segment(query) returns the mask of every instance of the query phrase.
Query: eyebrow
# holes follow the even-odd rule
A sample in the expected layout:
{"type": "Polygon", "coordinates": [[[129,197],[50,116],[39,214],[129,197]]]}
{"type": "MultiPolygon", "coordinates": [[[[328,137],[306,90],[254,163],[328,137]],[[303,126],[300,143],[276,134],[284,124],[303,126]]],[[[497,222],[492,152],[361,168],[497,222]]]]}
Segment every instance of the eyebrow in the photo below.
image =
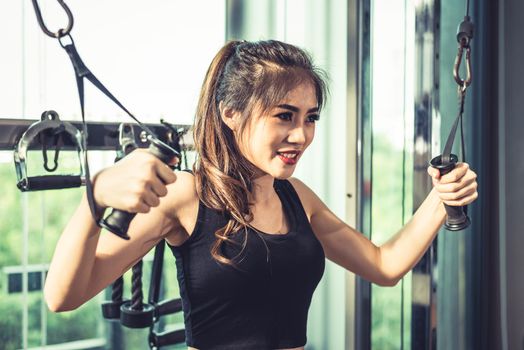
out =
{"type": "MultiPolygon", "coordinates": [[[[299,108],[295,106],[287,104],[279,104],[281,105],[277,105],[277,107],[295,112],[299,112],[299,108]]],[[[313,107],[307,111],[307,113],[318,112],[319,110],[319,108],[317,107],[313,107]]]]}

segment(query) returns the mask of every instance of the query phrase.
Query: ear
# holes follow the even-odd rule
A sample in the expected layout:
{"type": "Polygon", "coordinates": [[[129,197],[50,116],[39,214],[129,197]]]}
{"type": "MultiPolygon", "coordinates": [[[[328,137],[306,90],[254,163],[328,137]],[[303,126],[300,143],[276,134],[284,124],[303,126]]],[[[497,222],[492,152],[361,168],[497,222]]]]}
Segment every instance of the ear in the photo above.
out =
{"type": "Polygon", "coordinates": [[[220,115],[222,120],[231,130],[235,131],[239,128],[238,127],[240,120],[240,112],[228,107],[225,107],[222,101],[220,101],[219,106],[220,115]]]}

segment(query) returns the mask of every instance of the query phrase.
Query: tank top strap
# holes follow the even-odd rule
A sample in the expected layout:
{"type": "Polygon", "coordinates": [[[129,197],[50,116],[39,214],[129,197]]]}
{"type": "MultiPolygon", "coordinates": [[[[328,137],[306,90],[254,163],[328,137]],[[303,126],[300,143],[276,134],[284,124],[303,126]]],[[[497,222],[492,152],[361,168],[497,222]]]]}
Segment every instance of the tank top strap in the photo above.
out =
{"type": "MultiPolygon", "coordinates": [[[[220,228],[227,224],[227,221],[221,213],[215,210],[208,208],[200,198],[198,207],[197,218],[193,231],[187,240],[179,246],[171,247],[171,248],[176,250],[185,249],[190,246],[195,242],[203,239],[208,240],[215,235],[206,235],[208,229],[215,230],[220,228]]],[[[189,173],[194,176],[193,170],[189,169],[182,169],[181,171],[189,173]]]]}
{"type": "Polygon", "coordinates": [[[305,224],[309,227],[309,220],[298,195],[292,184],[287,180],[283,180],[275,179],[275,190],[281,194],[280,198],[281,198],[283,204],[286,208],[288,212],[292,212],[296,222],[298,225],[305,224]]]}

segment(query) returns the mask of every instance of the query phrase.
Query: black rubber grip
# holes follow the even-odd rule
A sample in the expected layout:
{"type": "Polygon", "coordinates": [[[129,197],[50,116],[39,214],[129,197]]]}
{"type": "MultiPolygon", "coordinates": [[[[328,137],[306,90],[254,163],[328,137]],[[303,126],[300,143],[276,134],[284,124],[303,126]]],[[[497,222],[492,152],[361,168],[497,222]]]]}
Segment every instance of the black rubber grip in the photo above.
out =
{"type": "MultiPolygon", "coordinates": [[[[99,225],[120,237],[127,240],[131,238],[127,234],[130,223],[137,213],[131,213],[117,209],[113,209],[110,215],[106,218],[99,221],[99,225]]],[[[163,162],[167,164],[172,159],[176,156],[179,156],[178,152],[169,146],[159,140],[151,139],[148,151],[163,162]]]]}
{"type": "Polygon", "coordinates": [[[83,184],[80,176],[76,175],[46,175],[44,176],[37,176],[25,178],[21,180],[17,183],[17,187],[22,191],[35,191],[46,190],[61,189],[79,187],[83,184]]]}
{"type": "MultiPolygon", "coordinates": [[[[462,230],[466,228],[470,225],[470,221],[469,217],[465,214],[464,207],[458,206],[451,206],[444,204],[447,215],[445,226],[447,230],[454,231],[458,231],[462,230]]],[[[445,164],[442,163],[442,156],[438,156],[432,159],[430,163],[431,166],[439,170],[441,176],[445,175],[454,169],[458,160],[458,156],[451,154],[449,163],[445,164]]]]}
{"type": "Polygon", "coordinates": [[[177,344],[185,342],[185,332],[184,328],[179,330],[167,331],[160,333],[151,332],[149,339],[149,343],[156,348],[164,346],[177,344]]]}
{"type": "Polygon", "coordinates": [[[182,311],[182,302],[180,298],[175,298],[177,299],[172,299],[163,301],[155,305],[155,311],[156,317],[158,317],[175,313],[182,311]]]}

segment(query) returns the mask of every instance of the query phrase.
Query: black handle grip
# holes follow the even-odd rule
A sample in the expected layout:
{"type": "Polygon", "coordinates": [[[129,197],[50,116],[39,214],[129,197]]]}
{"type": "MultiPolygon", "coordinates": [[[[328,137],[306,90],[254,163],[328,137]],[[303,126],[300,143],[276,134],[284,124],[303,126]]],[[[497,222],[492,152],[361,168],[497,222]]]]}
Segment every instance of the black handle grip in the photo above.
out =
{"type": "MultiPolygon", "coordinates": [[[[470,225],[470,220],[464,211],[464,207],[458,206],[451,206],[444,204],[446,210],[447,216],[445,224],[446,229],[452,231],[458,231],[463,230],[470,225]]],[[[451,154],[449,163],[442,163],[442,156],[440,155],[434,158],[430,161],[430,165],[434,168],[438,169],[441,176],[445,175],[454,169],[458,161],[458,157],[454,154],[451,154]]]]}
{"type": "Polygon", "coordinates": [[[75,175],[46,175],[42,176],[38,176],[23,178],[17,183],[17,187],[22,191],[31,191],[48,190],[70,188],[79,187],[82,185],[82,181],[81,176],[75,175]]]}
{"type": "Polygon", "coordinates": [[[182,311],[183,307],[182,306],[182,302],[180,298],[175,298],[177,299],[171,299],[162,301],[155,305],[155,317],[157,318],[162,316],[176,313],[182,311]]]}
{"type": "Polygon", "coordinates": [[[185,342],[185,332],[184,328],[179,330],[175,330],[167,331],[159,333],[155,332],[151,332],[149,338],[149,343],[151,348],[159,348],[163,346],[172,345],[181,343],[185,342]]]}
{"type": "MultiPolygon", "coordinates": [[[[106,218],[99,221],[100,226],[122,238],[127,240],[130,238],[127,233],[130,223],[136,214],[117,209],[112,209],[112,211],[106,218]]],[[[157,139],[150,138],[150,145],[148,149],[149,152],[166,164],[175,157],[179,157],[179,153],[168,145],[157,139]]]]}

